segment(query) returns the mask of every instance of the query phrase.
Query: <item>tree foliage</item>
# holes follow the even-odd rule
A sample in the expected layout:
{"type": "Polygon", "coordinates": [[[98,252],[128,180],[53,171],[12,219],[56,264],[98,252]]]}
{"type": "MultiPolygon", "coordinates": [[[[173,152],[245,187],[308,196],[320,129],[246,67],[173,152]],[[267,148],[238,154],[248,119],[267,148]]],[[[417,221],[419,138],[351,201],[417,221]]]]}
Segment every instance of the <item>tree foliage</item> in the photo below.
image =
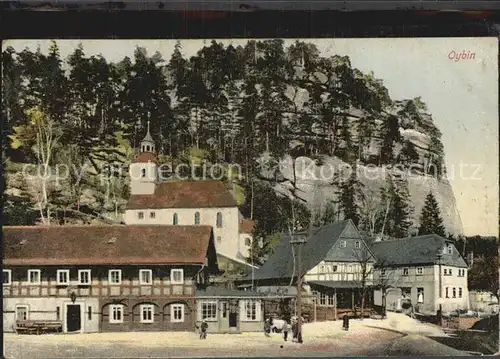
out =
{"type": "Polygon", "coordinates": [[[439,206],[432,192],[429,192],[425,200],[424,206],[421,213],[420,220],[420,226],[418,232],[419,235],[432,234],[436,234],[445,237],[446,233],[440,211],[439,206]]]}

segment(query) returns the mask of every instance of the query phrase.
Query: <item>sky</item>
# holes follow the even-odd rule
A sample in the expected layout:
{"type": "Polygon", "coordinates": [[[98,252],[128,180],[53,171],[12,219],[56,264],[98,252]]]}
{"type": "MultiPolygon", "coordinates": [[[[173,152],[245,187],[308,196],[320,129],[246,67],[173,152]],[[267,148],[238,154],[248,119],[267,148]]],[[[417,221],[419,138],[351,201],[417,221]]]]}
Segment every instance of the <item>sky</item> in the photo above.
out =
{"type": "MultiPolygon", "coordinates": [[[[323,56],[340,55],[349,55],[353,67],[365,72],[373,71],[376,78],[382,79],[393,100],[420,97],[426,103],[436,125],[443,134],[442,140],[446,156],[445,160],[449,175],[449,180],[453,188],[465,235],[498,235],[499,225],[498,215],[499,201],[498,106],[498,41],[496,37],[484,38],[349,39],[303,39],[315,43],[323,56]]],[[[63,59],[72,53],[78,44],[82,42],[86,55],[102,54],[108,61],[119,61],[126,56],[132,57],[136,46],[144,46],[151,55],[158,50],[168,62],[176,40],[57,40],[63,59]]],[[[3,48],[10,46],[19,51],[27,47],[34,51],[39,46],[44,53],[50,45],[50,40],[10,40],[3,43],[3,48]]],[[[209,45],[212,39],[202,40],[182,40],[182,51],[185,56],[193,56],[204,44],[209,45]]],[[[243,45],[248,41],[243,39],[224,39],[219,41],[225,44],[243,45]]],[[[286,39],[285,46],[297,40],[286,39]]]]}

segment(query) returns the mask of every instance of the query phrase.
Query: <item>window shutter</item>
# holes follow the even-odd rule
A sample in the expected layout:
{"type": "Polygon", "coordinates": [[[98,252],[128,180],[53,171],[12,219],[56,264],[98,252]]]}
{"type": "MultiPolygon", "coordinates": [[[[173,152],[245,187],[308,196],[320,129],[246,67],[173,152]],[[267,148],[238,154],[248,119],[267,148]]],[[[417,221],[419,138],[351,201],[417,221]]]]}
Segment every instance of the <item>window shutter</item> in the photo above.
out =
{"type": "Polygon", "coordinates": [[[197,305],[197,320],[200,321],[202,320],[202,303],[204,302],[198,302],[197,305]]]}
{"type": "Polygon", "coordinates": [[[246,301],[245,300],[241,300],[239,301],[240,313],[240,321],[245,320],[246,320],[246,314],[245,305],[246,301]]]}

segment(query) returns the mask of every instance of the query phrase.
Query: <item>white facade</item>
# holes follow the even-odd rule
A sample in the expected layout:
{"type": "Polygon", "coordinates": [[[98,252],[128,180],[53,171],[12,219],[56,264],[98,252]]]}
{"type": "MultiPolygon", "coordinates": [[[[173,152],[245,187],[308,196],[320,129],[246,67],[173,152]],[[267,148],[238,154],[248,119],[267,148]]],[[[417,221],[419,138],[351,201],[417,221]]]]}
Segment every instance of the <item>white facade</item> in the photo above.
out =
{"type": "Polygon", "coordinates": [[[146,163],[132,163],[130,166],[129,172],[131,180],[130,183],[130,189],[132,194],[139,195],[150,195],[154,194],[157,177],[157,165],[153,162],[146,163]]]}
{"type": "MultiPolygon", "coordinates": [[[[467,269],[463,268],[447,266],[441,266],[441,276],[439,272],[440,265],[427,265],[425,266],[414,266],[390,268],[386,268],[384,277],[381,277],[380,269],[375,270],[374,277],[374,284],[387,287],[386,296],[386,306],[388,310],[396,310],[400,309],[400,299],[404,298],[409,299],[414,307],[418,305],[419,312],[430,314],[435,314],[439,308],[441,302],[443,313],[449,313],[458,310],[469,310],[469,295],[467,283],[467,269]]],[[[382,291],[377,289],[374,294],[374,300],[376,305],[381,305],[382,291]]]]}
{"type": "Polygon", "coordinates": [[[499,309],[498,299],[493,293],[484,291],[469,291],[470,308],[471,310],[480,312],[489,313],[498,313],[499,309]]]}
{"type": "MultiPolygon", "coordinates": [[[[16,317],[21,311],[26,311],[26,320],[60,320],[63,324],[63,332],[67,331],[66,321],[67,305],[80,305],[81,315],[81,328],[80,332],[99,332],[99,314],[100,310],[98,298],[79,298],[73,303],[70,298],[39,297],[35,298],[23,297],[13,297],[9,298],[3,298],[3,328],[4,332],[14,332],[16,317]]],[[[25,318],[18,318],[21,320],[25,318]]]]}

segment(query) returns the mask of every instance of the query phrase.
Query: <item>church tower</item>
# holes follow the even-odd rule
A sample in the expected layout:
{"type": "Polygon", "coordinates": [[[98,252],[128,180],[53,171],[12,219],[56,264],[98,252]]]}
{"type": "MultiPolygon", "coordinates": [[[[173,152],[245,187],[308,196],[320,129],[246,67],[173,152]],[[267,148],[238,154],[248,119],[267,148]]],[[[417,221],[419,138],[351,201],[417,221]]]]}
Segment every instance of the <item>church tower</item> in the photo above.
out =
{"type": "Polygon", "coordinates": [[[131,178],[130,185],[131,195],[150,195],[154,194],[157,180],[157,161],[155,155],[155,144],[150,133],[150,122],[148,119],[147,126],[147,132],[140,144],[140,152],[130,166],[130,174],[131,178]]]}

